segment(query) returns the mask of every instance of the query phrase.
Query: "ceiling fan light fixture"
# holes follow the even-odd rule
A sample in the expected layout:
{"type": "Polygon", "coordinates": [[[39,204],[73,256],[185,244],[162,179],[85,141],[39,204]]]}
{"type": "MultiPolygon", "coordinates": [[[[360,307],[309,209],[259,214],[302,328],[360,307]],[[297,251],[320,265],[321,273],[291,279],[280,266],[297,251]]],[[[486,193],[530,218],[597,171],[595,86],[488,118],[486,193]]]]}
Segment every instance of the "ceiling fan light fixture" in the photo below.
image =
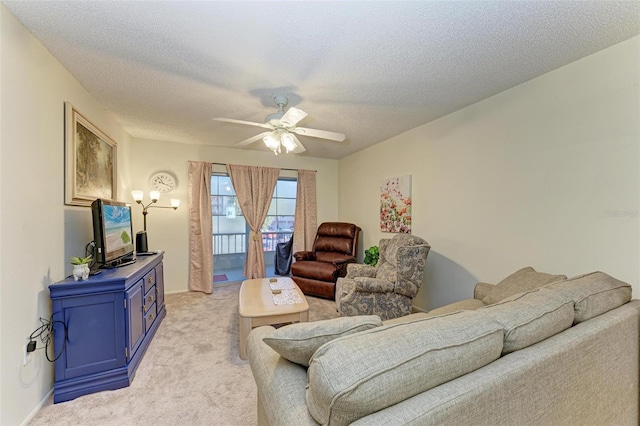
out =
{"type": "Polygon", "coordinates": [[[286,153],[288,153],[294,150],[297,146],[297,145],[294,138],[291,134],[287,133],[284,133],[281,138],[281,142],[284,147],[286,151],[286,153]]]}
{"type": "Polygon", "coordinates": [[[281,150],[281,146],[280,137],[276,131],[273,131],[264,137],[263,140],[264,143],[267,148],[274,152],[275,156],[279,154],[281,150]]]}

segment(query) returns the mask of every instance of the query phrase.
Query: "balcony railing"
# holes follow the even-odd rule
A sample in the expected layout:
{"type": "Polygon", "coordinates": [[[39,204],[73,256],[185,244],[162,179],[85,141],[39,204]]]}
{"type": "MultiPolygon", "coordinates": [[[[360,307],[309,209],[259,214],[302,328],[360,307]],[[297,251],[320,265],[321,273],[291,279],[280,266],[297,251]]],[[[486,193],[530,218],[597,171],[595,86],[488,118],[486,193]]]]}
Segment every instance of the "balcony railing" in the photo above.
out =
{"type": "MultiPolygon", "coordinates": [[[[213,247],[214,255],[220,255],[246,253],[247,241],[248,233],[220,233],[216,234],[213,234],[213,247]]],[[[263,250],[266,252],[275,251],[277,244],[283,242],[288,242],[292,235],[292,231],[266,231],[262,233],[263,250]]]]}

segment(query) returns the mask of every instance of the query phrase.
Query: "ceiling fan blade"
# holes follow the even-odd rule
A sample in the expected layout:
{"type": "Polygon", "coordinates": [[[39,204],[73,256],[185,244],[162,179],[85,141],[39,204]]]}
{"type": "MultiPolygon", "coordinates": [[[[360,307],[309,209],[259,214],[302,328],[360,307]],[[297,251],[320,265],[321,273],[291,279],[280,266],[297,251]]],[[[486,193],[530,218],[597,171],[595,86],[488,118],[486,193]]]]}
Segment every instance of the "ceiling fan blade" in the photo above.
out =
{"type": "Polygon", "coordinates": [[[305,136],[332,140],[341,142],[345,140],[346,136],[340,133],[314,129],[300,127],[296,127],[296,128],[289,130],[295,133],[305,136]]]}
{"type": "Polygon", "coordinates": [[[213,118],[213,120],[224,122],[227,122],[237,124],[249,125],[257,127],[267,128],[271,129],[273,128],[271,125],[263,123],[252,122],[248,121],[240,120],[225,118],[213,118]]]}
{"type": "Polygon", "coordinates": [[[294,139],[296,143],[296,147],[292,152],[292,153],[297,154],[299,154],[306,151],[306,149],[295,135],[291,134],[292,138],[294,139]]]}
{"type": "Polygon", "coordinates": [[[307,113],[297,108],[291,107],[285,113],[280,120],[281,124],[286,127],[292,127],[294,126],[308,115],[307,113]]]}
{"type": "Polygon", "coordinates": [[[263,133],[256,135],[235,144],[235,146],[245,146],[262,139],[263,137],[267,135],[272,132],[263,132],[263,133]]]}

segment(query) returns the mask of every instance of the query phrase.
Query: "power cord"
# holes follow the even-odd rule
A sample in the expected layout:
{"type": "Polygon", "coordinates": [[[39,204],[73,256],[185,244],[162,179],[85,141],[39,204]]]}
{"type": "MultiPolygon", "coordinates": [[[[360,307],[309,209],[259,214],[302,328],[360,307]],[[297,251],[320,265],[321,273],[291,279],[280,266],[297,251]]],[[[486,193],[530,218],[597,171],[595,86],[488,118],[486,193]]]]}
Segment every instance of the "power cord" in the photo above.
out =
{"type": "Polygon", "coordinates": [[[92,242],[87,243],[85,247],[85,257],[87,257],[91,254],[91,261],[89,265],[89,269],[93,270],[93,268],[96,263],[96,245],[95,241],[90,241],[92,242]]]}
{"type": "Polygon", "coordinates": [[[37,345],[35,339],[40,338],[41,342],[45,345],[45,356],[49,362],[54,362],[61,356],[65,349],[68,338],[68,329],[65,323],[61,321],[54,321],[52,315],[50,321],[44,318],[40,318],[41,326],[34,330],[29,337],[29,341],[27,345],[27,352],[32,352],[36,350],[37,345]],[[54,326],[56,323],[62,325],[64,329],[64,336],[63,345],[60,352],[56,357],[54,349],[54,359],[49,359],[49,345],[53,345],[54,337],[54,326]]]}

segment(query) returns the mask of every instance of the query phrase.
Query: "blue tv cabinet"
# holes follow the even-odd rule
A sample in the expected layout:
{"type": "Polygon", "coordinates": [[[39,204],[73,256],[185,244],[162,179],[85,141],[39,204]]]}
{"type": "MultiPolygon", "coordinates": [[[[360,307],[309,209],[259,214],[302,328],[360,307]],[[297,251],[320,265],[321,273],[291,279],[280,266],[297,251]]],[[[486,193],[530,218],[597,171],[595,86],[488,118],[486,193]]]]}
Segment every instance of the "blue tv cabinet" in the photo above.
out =
{"type": "Polygon", "coordinates": [[[163,252],[151,256],[139,257],[134,264],[112,269],[106,269],[85,281],[75,281],[70,277],[49,286],[54,321],[60,321],[66,325],[66,331],[61,323],[54,323],[54,346],[56,355],[63,351],[55,364],[54,403],[64,402],[94,392],[117,389],[129,386],[133,379],[137,368],[166,313],[164,302],[163,252]]]}

